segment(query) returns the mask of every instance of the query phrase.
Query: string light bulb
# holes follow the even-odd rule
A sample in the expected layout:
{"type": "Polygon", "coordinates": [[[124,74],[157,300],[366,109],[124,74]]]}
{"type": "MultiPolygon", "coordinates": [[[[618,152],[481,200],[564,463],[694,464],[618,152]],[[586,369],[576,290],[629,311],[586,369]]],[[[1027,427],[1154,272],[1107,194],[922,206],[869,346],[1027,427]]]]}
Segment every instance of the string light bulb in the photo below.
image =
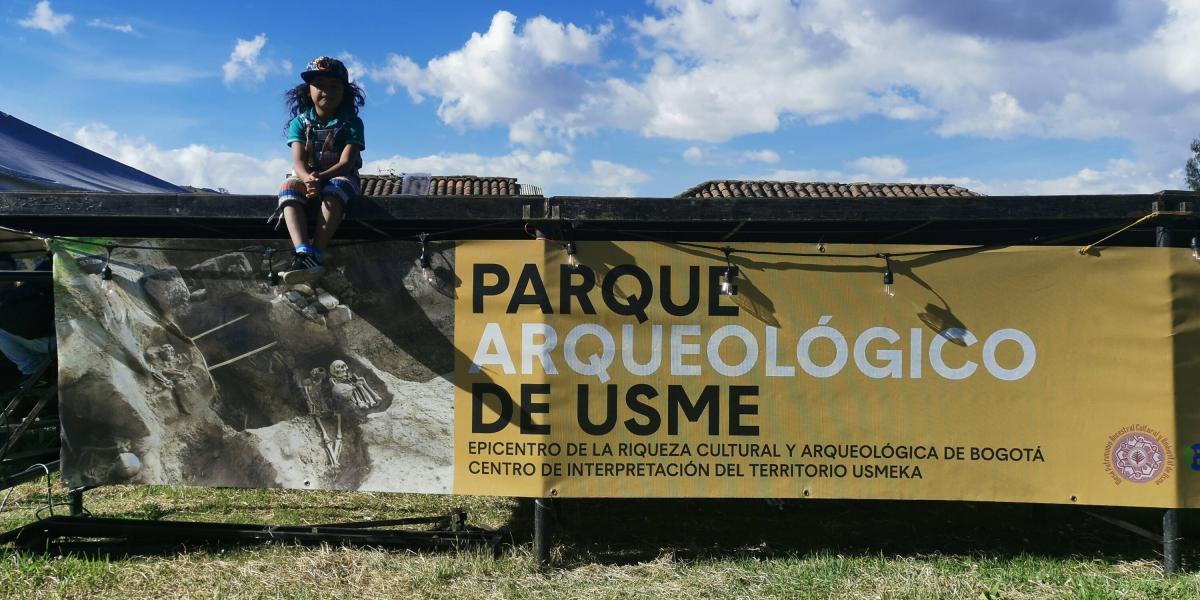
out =
{"type": "Polygon", "coordinates": [[[574,241],[567,241],[565,245],[567,256],[567,263],[572,269],[580,267],[577,255],[577,247],[574,241]]]}
{"type": "Polygon", "coordinates": [[[726,296],[736,296],[738,292],[737,286],[734,282],[734,278],[738,273],[738,269],[731,264],[731,260],[732,248],[727,247],[722,249],[725,255],[727,265],[725,270],[722,275],[719,290],[720,294],[726,296]]]}
{"type": "Polygon", "coordinates": [[[268,287],[275,288],[281,283],[280,278],[274,267],[273,257],[276,249],[268,247],[264,251],[264,258],[268,266],[266,279],[268,287]]]}
{"type": "Polygon", "coordinates": [[[114,244],[110,243],[105,245],[106,255],[105,261],[100,273],[101,277],[101,289],[110,294],[113,292],[113,272],[110,265],[112,253],[115,248],[114,244]]]}
{"type": "Polygon", "coordinates": [[[1200,262],[1200,238],[1194,236],[1191,240],[1191,246],[1193,259],[1200,262]]]}
{"type": "Polygon", "coordinates": [[[885,262],[885,269],[883,274],[884,292],[889,297],[895,297],[895,292],[893,288],[894,280],[894,275],[890,267],[890,258],[886,255],[881,255],[885,262]]]}
{"type": "Polygon", "coordinates": [[[419,237],[421,246],[419,258],[419,265],[421,269],[422,275],[428,283],[433,284],[436,278],[436,274],[432,267],[432,263],[427,244],[427,234],[422,233],[419,237]]]}

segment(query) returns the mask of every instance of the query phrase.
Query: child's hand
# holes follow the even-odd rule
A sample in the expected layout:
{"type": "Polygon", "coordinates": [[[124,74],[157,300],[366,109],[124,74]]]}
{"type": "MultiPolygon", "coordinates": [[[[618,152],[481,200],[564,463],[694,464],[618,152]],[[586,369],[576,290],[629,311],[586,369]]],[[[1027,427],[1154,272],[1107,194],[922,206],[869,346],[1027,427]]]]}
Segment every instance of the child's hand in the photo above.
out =
{"type": "Polygon", "coordinates": [[[305,186],[305,194],[307,198],[314,198],[318,196],[320,192],[320,182],[317,176],[311,173],[300,177],[305,186]]]}

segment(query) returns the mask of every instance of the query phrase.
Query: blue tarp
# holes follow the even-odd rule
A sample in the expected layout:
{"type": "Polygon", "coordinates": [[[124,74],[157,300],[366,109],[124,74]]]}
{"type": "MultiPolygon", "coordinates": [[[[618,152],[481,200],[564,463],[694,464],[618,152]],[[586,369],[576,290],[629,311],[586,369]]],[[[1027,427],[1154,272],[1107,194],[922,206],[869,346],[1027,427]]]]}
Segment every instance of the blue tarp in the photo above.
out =
{"type": "Polygon", "coordinates": [[[35,127],[0,111],[0,191],[33,190],[84,190],[106,192],[164,193],[187,193],[184,189],[35,127]]]}

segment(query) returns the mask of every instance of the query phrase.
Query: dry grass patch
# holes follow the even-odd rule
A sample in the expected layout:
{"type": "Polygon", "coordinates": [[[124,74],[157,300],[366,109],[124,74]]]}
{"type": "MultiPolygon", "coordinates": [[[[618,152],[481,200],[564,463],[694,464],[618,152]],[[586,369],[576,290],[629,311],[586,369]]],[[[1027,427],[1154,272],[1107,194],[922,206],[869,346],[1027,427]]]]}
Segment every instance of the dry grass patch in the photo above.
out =
{"type": "MultiPolygon", "coordinates": [[[[559,542],[553,550],[558,569],[538,574],[528,548],[529,507],[513,499],[332,492],[113,486],[87,492],[85,505],[96,515],[147,519],[302,524],[438,514],[465,509],[475,525],[512,527],[519,544],[494,557],[489,552],[425,553],[332,547],[263,546],[222,551],[189,551],[116,559],[32,555],[0,550],[0,596],[24,598],[411,598],[644,598],[658,600],[673,598],[1200,598],[1200,575],[1162,578],[1151,546],[1084,521],[1067,519],[1045,530],[1021,527],[1018,507],[905,504],[795,503],[782,512],[755,503],[714,501],[582,501],[563,504],[559,542]]],[[[0,530],[32,521],[45,499],[45,482],[17,487],[0,519],[0,530]]],[[[55,501],[66,501],[57,486],[55,501]]]]}

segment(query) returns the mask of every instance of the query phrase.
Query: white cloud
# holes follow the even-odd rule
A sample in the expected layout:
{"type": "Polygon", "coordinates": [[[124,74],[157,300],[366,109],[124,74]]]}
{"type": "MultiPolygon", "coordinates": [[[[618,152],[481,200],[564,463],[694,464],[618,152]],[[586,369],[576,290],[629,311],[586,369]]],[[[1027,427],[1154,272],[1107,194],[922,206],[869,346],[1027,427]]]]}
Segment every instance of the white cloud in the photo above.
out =
{"type": "Polygon", "coordinates": [[[637,185],[650,179],[649,175],[638,169],[617,163],[601,160],[591,160],[591,170],[586,187],[590,187],[592,193],[604,196],[634,196],[637,185]]]}
{"type": "MultiPolygon", "coordinates": [[[[461,48],[421,65],[395,54],[370,74],[391,89],[438,102],[442,120],[458,127],[507,126],[511,142],[529,146],[571,142],[576,136],[603,128],[637,132],[647,136],[715,143],[750,134],[775,132],[790,122],[829,123],[876,115],[889,119],[924,119],[941,135],[1004,138],[1024,136],[1075,139],[1122,138],[1133,142],[1137,157],[1162,173],[1176,167],[1192,134],[1178,124],[1200,122],[1200,62],[1191,58],[1200,54],[1200,4],[1193,0],[1106,0],[1101,12],[1082,14],[1055,4],[995,23],[977,22],[954,1],[927,10],[918,3],[897,4],[892,0],[652,0],[648,14],[631,21],[639,58],[618,72],[602,56],[612,30],[606,26],[592,30],[539,17],[522,22],[508,12],[496,12],[486,32],[473,34],[461,48]]],[[[696,146],[706,164],[719,159],[706,146],[696,146]]]]}
{"type": "MultiPolygon", "coordinates": [[[[175,184],[211,188],[224,188],[235,194],[274,194],[291,168],[291,162],[281,157],[264,159],[237,152],[222,151],[195,144],[180,148],[164,149],[145,139],[125,136],[103,123],[91,123],[64,134],[69,139],[99,153],[175,184]]],[[[612,161],[592,160],[585,166],[576,165],[570,155],[546,150],[534,152],[518,150],[502,155],[484,155],[473,153],[434,154],[418,157],[395,156],[367,162],[361,171],[365,174],[392,172],[427,172],[439,175],[467,175],[516,177],[519,182],[541,186],[546,194],[577,195],[637,195],[639,185],[650,180],[650,176],[639,169],[612,161]]]]}
{"type": "Polygon", "coordinates": [[[107,29],[124,33],[132,34],[136,31],[129,23],[122,24],[109,22],[98,18],[95,18],[87,23],[91,27],[107,29]]]}
{"type": "Polygon", "coordinates": [[[494,15],[486,33],[474,33],[461,49],[430,60],[423,69],[406,56],[389,55],[384,65],[368,71],[367,77],[385,84],[389,94],[404,88],[416,101],[432,96],[439,99],[438,114],[444,122],[457,126],[486,126],[498,124],[511,126],[510,137],[514,142],[533,145],[545,140],[547,133],[569,135],[601,125],[590,119],[571,115],[587,105],[591,89],[605,89],[605,84],[586,80],[578,68],[599,62],[601,48],[611,31],[611,26],[605,25],[593,30],[556,22],[542,16],[525,21],[518,31],[516,15],[500,10],[494,15]]]}
{"type": "MultiPolygon", "coordinates": [[[[904,176],[907,167],[896,157],[864,157],[846,164],[851,170],[873,171],[874,175],[846,171],[778,169],[770,172],[749,172],[734,177],[739,179],[789,181],[851,182],[856,181],[896,182],[896,176],[909,183],[949,183],[991,195],[1145,193],[1180,188],[1182,176],[1178,169],[1164,177],[1147,164],[1125,159],[1112,159],[1099,168],[1085,168],[1064,176],[1044,179],[986,180],[961,176],[904,176]]],[[[542,186],[547,195],[638,196],[641,185],[651,181],[653,175],[635,167],[607,160],[592,160],[585,166],[577,165],[572,157],[560,152],[516,150],[500,156],[469,153],[432,154],[420,157],[395,156],[366,163],[362,172],[429,172],[442,175],[515,176],[520,182],[542,186]]],[[[181,148],[163,149],[145,139],[123,136],[103,123],[90,123],[64,136],[90,149],[171,182],[198,187],[225,188],[236,194],[273,194],[292,165],[283,158],[263,159],[237,152],[221,151],[195,144],[181,148]]]]}
{"type": "Polygon", "coordinates": [[[352,54],[343,52],[338,57],[347,69],[348,75],[351,81],[361,84],[361,78],[368,68],[362,61],[352,54]]]}
{"type": "Polygon", "coordinates": [[[724,150],[717,148],[702,149],[698,146],[690,146],[682,154],[683,160],[689,164],[695,165],[724,166],[756,162],[767,164],[777,164],[781,159],[778,153],[769,149],[741,151],[724,150]]]}
{"type": "Polygon", "coordinates": [[[463,175],[516,177],[519,182],[540,186],[546,195],[636,195],[639,184],[649,181],[650,176],[641,170],[618,163],[601,160],[592,160],[587,168],[581,168],[574,164],[571,155],[546,150],[536,151],[517,150],[503,155],[482,155],[474,153],[433,154],[421,157],[395,156],[365,163],[362,173],[397,172],[427,172],[444,175],[463,175]]]}
{"type": "Polygon", "coordinates": [[[19,25],[26,28],[43,30],[56,35],[64,33],[68,24],[73,21],[74,15],[54,12],[48,0],[42,0],[35,5],[26,19],[18,21],[19,25]]]}
{"type": "Polygon", "coordinates": [[[239,82],[248,83],[257,83],[263,81],[269,75],[273,73],[285,73],[291,70],[291,64],[287,61],[277,61],[260,56],[268,40],[266,34],[260,34],[250,40],[237,39],[229,58],[223,66],[224,82],[228,85],[239,82]]]}
{"type": "Polygon", "coordinates": [[[798,169],[779,169],[764,173],[749,173],[735,177],[735,179],[750,180],[782,181],[797,182],[833,182],[846,183],[850,181],[849,176],[841,171],[833,170],[798,169]]]}
{"type": "Polygon", "coordinates": [[[1196,58],[1200,53],[1200,4],[1192,0],[1169,0],[1168,21],[1155,34],[1153,40],[1139,52],[1141,61],[1149,68],[1164,70],[1167,80],[1180,91],[1193,93],[1200,90],[1200,62],[1196,58]]]}
{"type": "Polygon", "coordinates": [[[908,171],[907,165],[902,159],[892,156],[868,156],[859,158],[846,164],[849,168],[858,170],[863,173],[863,177],[855,177],[855,179],[868,179],[881,181],[894,181],[906,175],[908,171]]]}
{"type": "Polygon", "coordinates": [[[283,159],[260,159],[240,153],[221,151],[195,144],[175,149],[162,149],[145,139],[125,137],[103,123],[91,123],[77,129],[68,136],[73,141],[96,152],[175,184],[212,188],[224,188],[234,193],[253,194],[274,194],[291,166],[290,161],[283,159]]]}
{"type": "Polygon", "coordinates": [[[981,183],[980,190],[990,194],[1037,195],[1110,194],[1131,193],[1152,193],[1168,189],[1178,189],[1181,185],[1182,175],[1177,172],[1165,178],[1147,166],[1127,159],[1111,159],[1100,169],[1085,168],[1065,177],[1037,180],[1031,179],[1008,182],[981,183]]]}
{"type": "Polygon", "coordinates": [[[984,180],[972,177],[932,175],[906,176],[907,166],[895,157],[864,157],[846,164],[849,168],[865,172],[860,173],[836,170],[777,170],[767,173],[748,173],[741,175],[738,179],[811,182],[832,182],[845,183],[860,182],[883,183],[944,184],[956,185],[977,192],[992,195],[1069,195],[1137,193],[1152,193],[1167,189],[1177,189],[1181,186],[1182,174],[1178,169],[1164,177],[1146,164],[1126,159],[1111,159],[1099,168],[1085,168],[1067,175],[1042,179],[998,180],[984,180]]]}
{"type": "Polygon", "coordinates": [[[743,152],[741,156],[744,161],[749,162],[760,162],[768,164],[777,164],[781,159],[777,152],[765,148],[764,150],[750,151],[743,152]]]}

